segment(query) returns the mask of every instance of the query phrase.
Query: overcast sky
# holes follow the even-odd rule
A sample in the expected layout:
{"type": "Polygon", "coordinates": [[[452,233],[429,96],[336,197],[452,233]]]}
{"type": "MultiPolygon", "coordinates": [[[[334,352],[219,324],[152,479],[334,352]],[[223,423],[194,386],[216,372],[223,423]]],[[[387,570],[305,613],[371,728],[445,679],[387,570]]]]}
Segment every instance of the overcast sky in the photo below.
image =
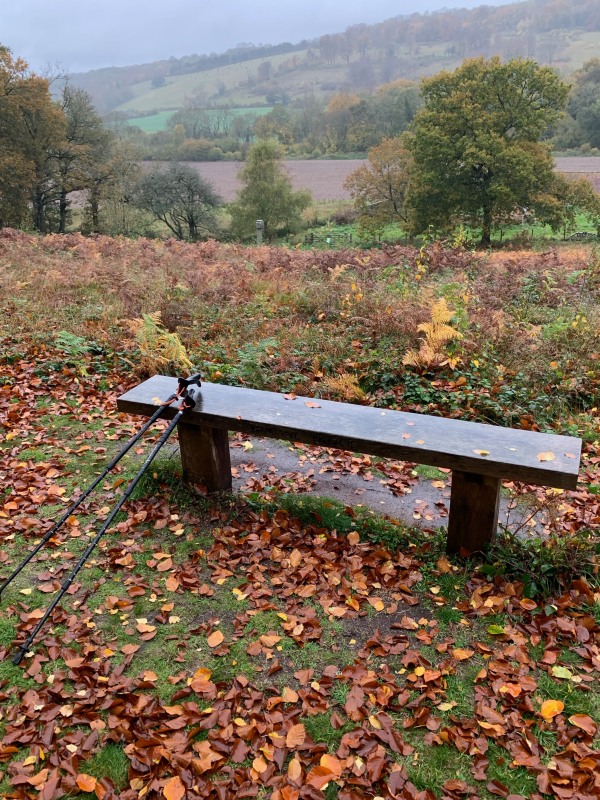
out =
{"type": "Polygon", "coordinates": [[[397,15],[458,7],[469,8],[481,5],[504,5],[510,0],[391,0],[211,0],[48,0],[0,0],[0,43],[11,48],[13,55],[25,58],[34,72],[58,66],[71,73],[103,67],[129,65],[197,53],[221,52],[241,42],[276,44],[286,41],[294,43],[329,33],[341,32],[351,24],[379,22],[397,15]]]}

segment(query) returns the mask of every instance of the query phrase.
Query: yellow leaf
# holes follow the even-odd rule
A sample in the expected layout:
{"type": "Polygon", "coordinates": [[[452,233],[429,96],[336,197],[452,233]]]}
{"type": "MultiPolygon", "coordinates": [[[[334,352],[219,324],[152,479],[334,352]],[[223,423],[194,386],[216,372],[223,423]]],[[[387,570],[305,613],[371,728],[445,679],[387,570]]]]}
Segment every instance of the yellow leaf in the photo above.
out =
{"type": "Polygon", "coordinates": [[[489,451],[485,450],[473,450],[474,453],[483,457],[489,456],[490,455],[489,451]]]}
{"type": "Polygon", "coordinates": [[[540,714],[547,722],[563,711],[564,707],[564,703],[559,700],[548,700],[543,702],[540,710],[540,714]]]}
{"type": "Polygon", "coordinates": [[[545,452],[541,452],[537,454],[537,457],[540,462],[548,461],[552,461],[555,460],[555,455],[552,451],[549,451],[545,452]]]}
{"type": "Polygon", "coordinates": [[[163,789],[163,793],[166,800],[182,800],[185,794],[185,788],[179,776],[174,776],[168,780],[163,789]]]}

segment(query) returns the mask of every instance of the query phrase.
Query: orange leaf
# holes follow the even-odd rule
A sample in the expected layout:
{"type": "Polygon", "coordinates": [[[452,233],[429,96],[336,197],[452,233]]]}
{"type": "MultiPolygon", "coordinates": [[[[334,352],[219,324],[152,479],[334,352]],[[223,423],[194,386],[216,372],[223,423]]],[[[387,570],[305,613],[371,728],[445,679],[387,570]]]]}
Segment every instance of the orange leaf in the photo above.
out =
{"type": "Polygon", "coordinates": [[[516,683],[508,683],[500,686],[499,692],[503,694],[509,694],[514,697],[518,697],[521,693],[522,688],[520,684],[516,683]]]}
{"type": "Polygon", "coordinates": [[[216,630],[208,636],[207,641],[209,647],[214,648],[221,644],[224,640],[224,634],[220,630],[216,630]]]}
{"type": "Polygon", "coordinates": [[[294,758],[289,762],[287,773],[289,779],[294,782],[298,782],[302,776],[302,772],[301,765],[298,759],[294,758]]]}
{"type": "Polygon", "coordinates": [[[540,710],[540,714],[547,722],[563,711],[564,707],[564,703],[559,700],[548,700],[543,702],[540,710]]]}
{"type": "Polygon", "coordinates": [[[308,408],[319,408],[321,407],[320,404],[310,401],[306,401],[305,404],[308,408]]]}
{"type": "Polygon", "coordinates": [[[167,800],[182,800],[185,794],[185,788],[179,776],[174,776],[168,780],[163,790],[164,796],[167,800]]]}
{"type": "Polygon", "coordinates": [[[260,636],[260,641],[262,645],[269,648],[273,647],[283,638],[275,634],[267,635],[269,634],[265,634],[260,636]]]}
{"type": "Polygon", "coordinates": [[[320,765],[331,771],[337,779],[341,776],[343,769],[343,765],[341,761],[336,757],[332,755],[328,754],[324,754],[320,760],[320,765]]]}
{"type": "Polygon", "coordinates": [[[449,573],[451,571],[452,567],[449,561],[446,556],[442,556],[436,561],[436,566],[440,573],[445,574],[449,573]]]}
{"type": "Polygon", "coordinates": [[[298,693],[290,687],[284,687],[282,694],[282,698],[284,702],[289,703],[294,703],[298,701],[299,697],[298,693]]]}
{"type": "Polygon", "coordinates": [[[367,599],[370,605],[377,611],[381,611],[386,607],[380,597],[370,597],[370,595],[367,599]]]}
{"type": "Polygon", "coordinates": [[[81,773],[77,775],[76,780],[77,785],[82,791],[87,792],[94,792],[96,787],[96,778],[88,774],[81,773]]]}
{"type": "Polygon", "coordinates": [[[290,727],[286,736],[286,747],[291,748],[297,747],[303,744],[306,738],[306,729],[301,722],[290,727]]]}
{"type": "Polygon", "coordinates": [[[309,773],[306,778],[306,784],[318,790],[322,790],[335,776],[330,770],[322,766],[315,766],[309,773]]]}
{"type": "Polygon", "coordinates": [[[468,649],[459,648],[455,648],[452,652],[454,658],[459,661],[465,660],[473,656],[475,651],[468,649]]]}
{"type": "Polygon", "coordinates": [[[257,757],[253,761],[252,766],[255,771],[260,774],[266,771],[268,767],[267,763],[262,755],[257,757]]]}
{"type": "Polygon", "coordinates": [[[537,457],[540,462],[548,461],[552,461],[555,460],[555,455],[552,451],[549,451],[545,452],[541,452],[537,454],[537,457]]]}

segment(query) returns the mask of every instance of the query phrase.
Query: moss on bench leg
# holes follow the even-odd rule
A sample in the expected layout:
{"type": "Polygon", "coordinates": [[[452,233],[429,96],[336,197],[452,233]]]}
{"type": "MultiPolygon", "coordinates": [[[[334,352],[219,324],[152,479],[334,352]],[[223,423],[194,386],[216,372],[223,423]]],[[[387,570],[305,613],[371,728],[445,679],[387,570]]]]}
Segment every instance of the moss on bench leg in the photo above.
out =
{"type": "Polygon", "coordinates": [[[232,489],[232,480],[228,434],[226,430],[184,423],[180,422],[178,426],[179,441],[184,480],[189,483],[200,483],[205,484],[209,491],[227,491],[232,489]]]}
{"type": "Polygon", "coordinates": [[[497,531],[501,482],[499,478],[454,470],[452,474],[452,479],[447,544],[447,553],[468,554],[484,550],[486,545],[494,536],[497,531]]]}

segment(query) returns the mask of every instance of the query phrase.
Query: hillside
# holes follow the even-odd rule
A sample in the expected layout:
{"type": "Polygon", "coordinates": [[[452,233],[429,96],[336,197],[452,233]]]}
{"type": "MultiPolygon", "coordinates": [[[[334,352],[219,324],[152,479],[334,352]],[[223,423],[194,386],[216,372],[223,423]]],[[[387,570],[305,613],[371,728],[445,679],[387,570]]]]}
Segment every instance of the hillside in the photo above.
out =
{"type": "Polygon", "coordinates": [[[110,68],[72,76],[72,82],[88,91],[102,112],[117,111],[129,118],[176,110],[186,104],[198,106],[269,107],[276,103],[293,103],[309,96],[324,98],[340,92],[362,92],[399,78],[417,79],[445,68],[453,69],[465,58],[498,54],[507,58],[523,56],[554,66],[566,77],[600,50],[600,8],[595,0],[526,0],[496,7],[484,6],[470,10],[458,9],[396,17],[374,25],[355,25],[343,32],[322,35],[318,40],[257,47],[243,46],[219,55],[203,56],[197,55],[123,68],[110,68]]]}

